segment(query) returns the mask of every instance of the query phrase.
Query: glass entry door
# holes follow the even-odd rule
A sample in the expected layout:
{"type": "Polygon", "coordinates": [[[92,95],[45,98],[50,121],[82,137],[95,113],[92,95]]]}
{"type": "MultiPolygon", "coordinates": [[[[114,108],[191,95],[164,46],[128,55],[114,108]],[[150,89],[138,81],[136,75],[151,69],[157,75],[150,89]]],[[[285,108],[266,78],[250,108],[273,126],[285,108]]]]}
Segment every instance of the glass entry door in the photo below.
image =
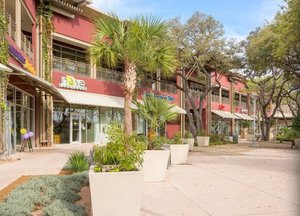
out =
{"type": "Polygon", "coordinates": [[[72,143],[81,143],[81,115],[79,114],[73,114],[75,113],[71,114],[70,129],[71,134],[70,135],[71,140],[69,141],[72,143]]]}

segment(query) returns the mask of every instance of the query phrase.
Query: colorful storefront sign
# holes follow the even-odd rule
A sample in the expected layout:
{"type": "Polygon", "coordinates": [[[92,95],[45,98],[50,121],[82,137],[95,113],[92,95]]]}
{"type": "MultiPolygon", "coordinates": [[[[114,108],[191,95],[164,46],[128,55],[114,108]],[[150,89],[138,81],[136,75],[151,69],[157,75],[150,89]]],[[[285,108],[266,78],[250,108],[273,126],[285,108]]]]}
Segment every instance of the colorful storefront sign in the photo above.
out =
{"type": "Polygon", "coordinates": [[[159,98],[164,99],[170,102],[174,101],[174,97],[170,95],[161,95],[149,92],[146,92],[145,90],[144,95],[147,96],[153,96],[159,98]]]}
{"type": "Polygon", "coordinates": [[[11,45],[9,45],[9,52],[18,62],[22,64],[23,68],[33,74],[36,74],[36,71],[34,67],[27,58],[24,57],[16,48],[11,45]]]}
{"type": "Polygon", "coordinates": [[[59,87],[64,88],[76,90],[86,91],[87,89],[86,84],[84,80],[76,79],[75,77],[68,75],[64,76],[63,77],[62,75],[61,80],[59,84],[59,87]]]}

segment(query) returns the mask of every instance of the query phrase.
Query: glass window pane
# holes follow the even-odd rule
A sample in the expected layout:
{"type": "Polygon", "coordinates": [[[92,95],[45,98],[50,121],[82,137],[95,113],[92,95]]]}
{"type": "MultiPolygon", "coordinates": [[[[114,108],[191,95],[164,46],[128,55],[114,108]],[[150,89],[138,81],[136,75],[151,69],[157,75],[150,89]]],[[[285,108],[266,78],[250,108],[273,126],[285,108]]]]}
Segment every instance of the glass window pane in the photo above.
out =
{"type": "Polygon", "coordinates": [[[112,108],[102,107],[101,106],[100,119],[100,124],[101,124],[100,128],[100,132],[105,133],[106,128],[108,125],[113,120],[112,115],[112,108]]]}
{"type": "Polygon", "coordinates": [[[15,89],[13,87],[9,86],[8,85],[7,92],[7,101],[12,102],[10,103],[14,103],[14,95],[15,89]]]}
{"type": "Polygon", "coordinates": [[[21,92],[17,90],[16,93],[16,104],[21,105],[22,105],[22,92],[21,92]]]}

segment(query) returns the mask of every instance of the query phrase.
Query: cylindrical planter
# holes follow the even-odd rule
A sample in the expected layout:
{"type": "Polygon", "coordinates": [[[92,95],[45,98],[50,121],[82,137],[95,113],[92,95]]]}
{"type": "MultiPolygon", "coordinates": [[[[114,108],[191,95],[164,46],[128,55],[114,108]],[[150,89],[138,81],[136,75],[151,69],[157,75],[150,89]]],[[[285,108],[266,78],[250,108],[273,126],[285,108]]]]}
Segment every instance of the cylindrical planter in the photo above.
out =
{"type": "Polygon", "coordinates": [[[143,190],[143,171],[119,172],[105,172],[95,173],[92,166],[89,172],[89,177],[90,189],[92,205],[92,211],[94,216],[99,216],[103,215],[108,216],[130,215],[139,216],[140,214],[141,202],[143,190]]]}
{"type": "Polygon", "coordinates": [[[194,146],[194,138],[186,138],[181,140],[184,142],[182,143],[189,144],[189,150],[192,151],[194,146]]]}
{"type": "Polygon", "coordinates": [[[170,150],[146,150],[143,157],[144,160],[142,169],[144,173],[144,181],[147,182],[155,182],[164,181],[168,162],[170,154],[170,150]]]}
{"type": "Polygon", "coordinates": [[[179,164],[183,164],[187,163],[188,153],[189,149],[189,145],[187,144],[172,144],[174,145],[170,145],[171,155],[171,164],[175,165],[179,164]]]}
{"type": "Polygon", "coordinates": [[[300,138],[295,138],[294,140],[295,146],[296,148],[300,148],[300,138]]]}
{"type": "Polygon", "coordinates": [[[209,136],[199,136],[195,137],[197,138],[197,145],[203,147],[209,146],[209,142],[210,138],[209,136]]]}

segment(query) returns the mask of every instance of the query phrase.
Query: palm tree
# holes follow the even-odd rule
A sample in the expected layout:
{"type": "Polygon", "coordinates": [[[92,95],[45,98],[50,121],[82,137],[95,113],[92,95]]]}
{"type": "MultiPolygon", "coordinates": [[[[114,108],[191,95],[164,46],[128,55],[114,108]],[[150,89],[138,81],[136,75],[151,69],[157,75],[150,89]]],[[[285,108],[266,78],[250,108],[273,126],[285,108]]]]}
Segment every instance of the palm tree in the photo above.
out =
{"type": "Polygon", "coordinates": [[[153,95],[146,95],[148,96],[144,96],[142,101],[134,101],[134,103],[137,107],[138,108],[137,112],[147,121],[148,125],[148,138],[150,145],[155,138],[157,134],[157,129],[162,126],[167,122],[176,120],[177,118],[178,113],[174,110],[175,105],[170,104],[167,100],[156,97],[153,95]]]}
{"type": "Polygon", "coordinates": [[[174,47],[170,43],[168,36],[168,29],[166,24],[156,17],[150,16],[140,16],[134,19],[127,21],[122,21],[115,15],[113,14],[109,16],[100,18],[95,22],[96,30],[91,48],[90,49],[90,55],[93,62],[99,64],[103,63],[109,67],[113,68],[117,67],[121,62],[124,66],[124,95],[125,99],[124,106],[124,127],[126,133],[131,134],[132,132],[132,118],[131,105],[133,96],[136,86],[138,71],[149,71],[154,74],[159,69],[162,75],[170,75],[176,70],[176,57],[174,47]]]}

